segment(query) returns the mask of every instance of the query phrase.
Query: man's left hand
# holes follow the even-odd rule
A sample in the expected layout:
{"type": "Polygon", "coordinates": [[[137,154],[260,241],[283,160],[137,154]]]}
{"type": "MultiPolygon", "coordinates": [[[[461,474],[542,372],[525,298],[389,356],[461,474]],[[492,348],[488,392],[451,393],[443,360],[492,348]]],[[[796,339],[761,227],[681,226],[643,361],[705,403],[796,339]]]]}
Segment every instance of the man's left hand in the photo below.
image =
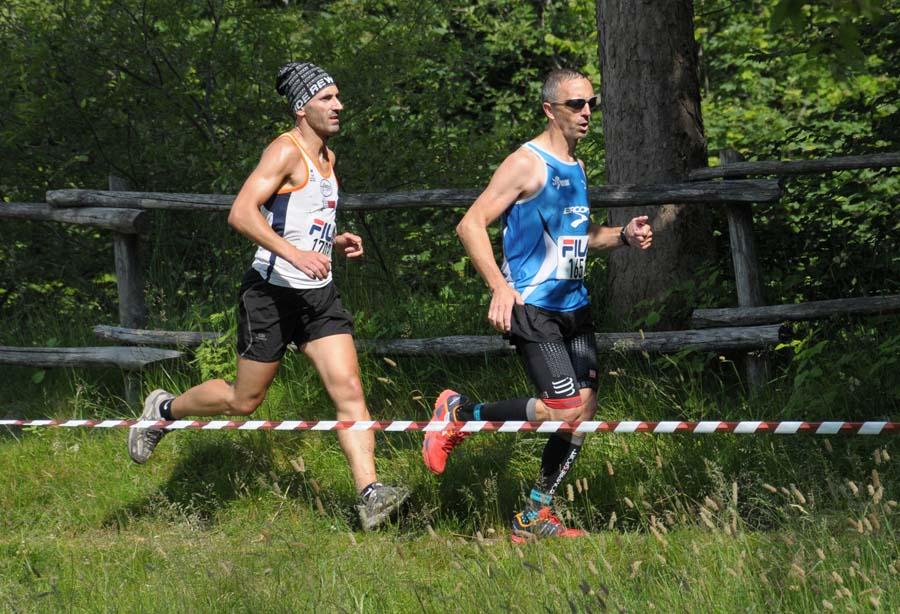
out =
{"type": "Polygon", "coordinates": [[[652,228],[648,221],[648,216],[639,216],[632,219],[625,227],[625,236],[629,246],[641,249],[647,249],[651,247],[652,243],[652,228]]]}
{"type": "Polygon", "coordinates": [[[346,232],[339,235],[334,238],[334,246],[338,251],[343,253],[348,258],[358,258],[362,256],[364,252],[361,237],[350,232],[346,232]]]}

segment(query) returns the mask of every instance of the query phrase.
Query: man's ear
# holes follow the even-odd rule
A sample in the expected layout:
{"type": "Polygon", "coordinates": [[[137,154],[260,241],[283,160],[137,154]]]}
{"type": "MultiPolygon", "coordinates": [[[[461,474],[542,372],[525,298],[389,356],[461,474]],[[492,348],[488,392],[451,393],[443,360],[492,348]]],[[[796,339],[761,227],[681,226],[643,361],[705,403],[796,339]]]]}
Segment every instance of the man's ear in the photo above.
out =
{"type": "Polygon", "coordinates": [[[542,109],[545,115],[549,119],[555,119],[555,116],[552,110],[552,105],[548,102],[542,102],[542,109]]]}

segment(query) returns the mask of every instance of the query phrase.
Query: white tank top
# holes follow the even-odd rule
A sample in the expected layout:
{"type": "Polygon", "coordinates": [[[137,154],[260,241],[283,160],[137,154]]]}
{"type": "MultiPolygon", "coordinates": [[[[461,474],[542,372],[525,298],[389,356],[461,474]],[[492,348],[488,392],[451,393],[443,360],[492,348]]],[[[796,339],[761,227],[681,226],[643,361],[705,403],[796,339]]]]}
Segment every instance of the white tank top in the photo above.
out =
{"type": "MultiPolygon", "coordinates": [[[[335,229],[336,210],[338,201],[338,187],[332,169],[328,168],[328,175],[323,175],[303,149],[298,140],[289,132],[280,136],[287,136],[299,149],[307,169],[307,178],[302,184],[290,189],[284,189],[272,195],[261,208],[261,212],[274,231],[302,251],[317,251],[331,258],[335,229]]],[[[275,285],[300,289],[323,287],[332,281],[331,271],[325,279],[313,279],[267,249],[260,246],[255,254],[252,266],[267,281],[275,285]]]]}

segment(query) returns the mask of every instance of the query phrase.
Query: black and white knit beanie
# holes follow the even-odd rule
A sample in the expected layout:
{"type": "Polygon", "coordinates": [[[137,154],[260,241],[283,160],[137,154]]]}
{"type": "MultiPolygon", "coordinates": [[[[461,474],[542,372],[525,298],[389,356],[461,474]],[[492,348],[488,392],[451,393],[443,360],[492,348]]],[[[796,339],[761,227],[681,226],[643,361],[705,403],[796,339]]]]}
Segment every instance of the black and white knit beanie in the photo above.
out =
{"type": "Polygon", "coordinates": [[[276,88],[278,93],[287,97],[291,110],[295,113],[301,109],[322,89],[334,83],[334,79],[324,70],[318,66],[309,62],[289,62],[279,70],[276,80],[276,88]]]}

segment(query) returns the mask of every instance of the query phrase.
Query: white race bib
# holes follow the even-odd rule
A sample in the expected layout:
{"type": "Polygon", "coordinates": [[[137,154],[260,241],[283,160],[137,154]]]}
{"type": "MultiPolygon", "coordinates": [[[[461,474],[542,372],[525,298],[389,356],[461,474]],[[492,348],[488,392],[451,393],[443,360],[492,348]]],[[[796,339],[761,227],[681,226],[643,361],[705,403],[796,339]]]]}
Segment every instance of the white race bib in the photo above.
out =
{"type": "Polygon", "coordinates": [[[319,252],[331,258],[333,242],[335,234],[335,225],[322,219],[314,218],[311,222],[307,237],[304,242],[309,245],[308,250],[319,252]]]}
{"type": "Polygon", "coordinates": [[[586,261],[588,250],[588,238],[584,235],[578,236],[560,236],[557,245],[558,256],[557,261],[556,279],[583,279],[585,271],[586,261]]]}

